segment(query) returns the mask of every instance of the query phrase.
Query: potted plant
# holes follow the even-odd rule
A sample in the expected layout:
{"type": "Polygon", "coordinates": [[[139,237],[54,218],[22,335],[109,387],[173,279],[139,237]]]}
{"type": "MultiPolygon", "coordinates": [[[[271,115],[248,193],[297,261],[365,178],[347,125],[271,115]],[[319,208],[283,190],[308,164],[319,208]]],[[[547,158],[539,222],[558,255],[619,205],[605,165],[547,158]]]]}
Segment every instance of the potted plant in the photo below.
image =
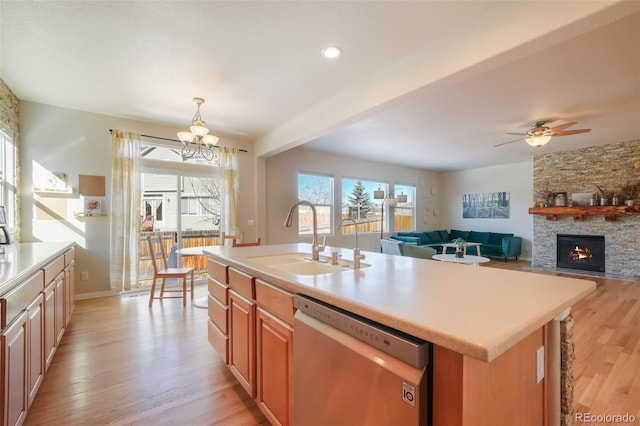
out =
{"type": "Polygon", "coordinates": [[[467,244],[466,240],[465,240],[461,238],[457,238],[453,240],[452,239],[452,243],[456,244],[456,257],[460,258],[464,258],[464,254],[465,248],[467,244]]]}
{"type": "Polygon", "coordinates": [[[610,196],[611,196],[610,192],[604,190],[596,184],[594,182],[594,184],[599,191],[601,195],[600,196],[600,201],[599,206],[604,206],[608,205],[610,196]]]}
{"type": "Polygon", "coordinates": [[[640,193],[640,183],[632,183],[628,180],[627,183],[621,188],[620,192],[625,198],[625,205],[629,206],[633,206],[634,202],[634,198],[639,191],[640,193]]]}

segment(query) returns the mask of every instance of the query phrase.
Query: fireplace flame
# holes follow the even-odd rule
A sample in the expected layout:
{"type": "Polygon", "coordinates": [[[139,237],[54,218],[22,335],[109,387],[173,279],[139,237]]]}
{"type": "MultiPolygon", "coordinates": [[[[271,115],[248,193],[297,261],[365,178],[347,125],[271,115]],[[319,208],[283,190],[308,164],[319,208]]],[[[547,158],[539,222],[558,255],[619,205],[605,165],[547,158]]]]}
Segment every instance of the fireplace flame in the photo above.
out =
{"type": "Polygon", "coordinates": [[[569,252],[569,258],[570,258],[574,261],[578,261],[588,259],[592,259],[593,257],[591,250],[587,247],[583,247],[576,245],[574,249],[569,252]]]}

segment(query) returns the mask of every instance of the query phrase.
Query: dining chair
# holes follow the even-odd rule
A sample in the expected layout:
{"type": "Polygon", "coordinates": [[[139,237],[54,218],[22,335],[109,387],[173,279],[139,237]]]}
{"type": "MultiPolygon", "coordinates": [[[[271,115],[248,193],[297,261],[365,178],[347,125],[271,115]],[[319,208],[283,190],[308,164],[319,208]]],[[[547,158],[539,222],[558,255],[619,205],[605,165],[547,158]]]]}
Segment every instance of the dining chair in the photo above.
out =
{"type": "Polygon", "coordinates": [[[232,244],[237,241],[242,244],[244,237],[244,233],[242,232],[238,234],[226,234],[225,232],[221,232],[220,234],[219,245],[223,246],[226,245],[226,241],[228,240],[232,241],[232,244]]]}
{"type": "Polygon", "coordinates": [[[235,240],[233,240],[232,247],[242,247],[255,246],[259,246],[261,243],[261,239],[259,236],[256,241],[244,243],[238,242],[235,240]]]}
{"type": "Polygon", "coordinates": [[[189,276],[191,281],[190,288],[192,301],[194,298],[194,268],[173,268],[167,267],[167,258],[162,240],[159,235],[149,235],[147,238],[149,251],[152,261],[154,272],[153,280],[150,293],[149,306],[151,309],[154,299],[175,298],[182,298],[183,302],[183,306],[186,306],[187,294],[187,277],[189,276]],[[182,289],[165,289],[166,279],[174,278],[182,280],[182,289]],[[155,296],[156,290],[156,282],[161,279],[160,292],[159,296],[155,296]],[[181,296],[165,296],[165,293],[181,293],[181,296]]]}

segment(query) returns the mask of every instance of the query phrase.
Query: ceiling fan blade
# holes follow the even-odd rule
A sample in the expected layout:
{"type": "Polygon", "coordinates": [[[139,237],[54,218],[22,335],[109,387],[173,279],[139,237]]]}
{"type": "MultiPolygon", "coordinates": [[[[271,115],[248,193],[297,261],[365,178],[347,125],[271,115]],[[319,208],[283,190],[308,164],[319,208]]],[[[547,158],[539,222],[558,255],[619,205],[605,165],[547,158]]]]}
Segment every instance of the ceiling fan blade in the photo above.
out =
{"type": "Polygon", "coordinates": [[[527,133],[513,133],[509,132],[504,134],[511,135],[516,135],[527,136],[527,133]]]}
{"type": "Polygon", "coordinates": [[[590,132],[592,130],[590,129],[575,129],[577,130],[572,130],[555,132],[554,131],[553,136],[563,136],[577,134],[590,132]]]}
{"type": "Polygon", "coordinates": [[[520,138],[518,139],[517,139],[505,142],[495,145],[494,146],[494,147],[498,147],[512,143],[520,141],[524,139],[525,138],[520,138]]]}
{"type": "Polygon", "coordinates": [[[561,131],[569,127],[573,126],[577,124],[577,122],[570,122],[550,128],[550,130],[554,132],[559,131],[561,131]]]}

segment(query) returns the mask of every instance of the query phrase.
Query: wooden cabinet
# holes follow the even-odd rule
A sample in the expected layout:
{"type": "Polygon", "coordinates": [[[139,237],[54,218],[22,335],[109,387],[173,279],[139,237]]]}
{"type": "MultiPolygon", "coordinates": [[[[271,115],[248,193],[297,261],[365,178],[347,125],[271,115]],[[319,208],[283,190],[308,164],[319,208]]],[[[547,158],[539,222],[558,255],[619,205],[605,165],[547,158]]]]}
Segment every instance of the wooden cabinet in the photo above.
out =
{"type": "Polygon", "coordinates": [[[40,386],[57,346],[61,340],[73,309],[73,248],[62,255],[56,256],[43,267],[34,267],[25,271],[27,278],[13,286],[0,296],[0,355],[0,416],[2,425],[15,425],[23,422],[40,386]]]}
{"type": "Polygon", "coordinates": [[[55,304],[55,314],[54,312],[55,320],[54,324],[55,334],[55,345],[58,346],[64,334],[66,322],[65,319],[65,300],[64,275],[61,271],[54,280],[55,304]]]}
{"type": "Polygon", "coordinates": [[[28,390],[27,397],[28,407],[30,407],[35,397],[44,376],[44,298],[41,292],[26,309],[27,317],[27,339],[28,343],[27,348],[27,382],[28,390]]]}
{"type": "Polygon", "coordinates": [[[27,311],[22,311],[0,335],[1,349],[1,363],[3,382],[2,419],[3,425],[17,425],[22,423],[26,417],[27,407],[27,326],[27,311]]]}
{"type": "Polygon", "coordinates": [[[209,258],[208,267],[209,276],[208,281],[208,290],[209,294],[208,299],[208,341],[214,349],[221,357],[226,365],[229,361],[228,313],[228,292],[229,290],[227,274],[227,266],[213,260],[209,258]]]}
{"type": "Polygon", "coordinates": [[[55,282],[50,282],[45,288],[43,293],[44,299],[43,313],[44,319],[44,329],[43,333],[44,337],[44,345],[43,349],[44,355],[44,364],[45,372],[47,371],[55,353],[56,347],[55,311],[56,301],[55,282]]]}
{"type": "Polygon", "coordinates": [[[255,311],[256,307],[255,302],[245,297],[235,290],[231,289],[229,292],[229,367],[236,378],[251,397],[255,397],[256,393],[255,378],[255,311]]]}
{"type": "Polygon", "coordinates": [[[256,399],[259,407],[273,425],[287,425],[292,424],[293,412],[293,395],[292,391],[293,377],[293,327],[277,318],[261,307],[257,307],[257,324],[256,331],[257,337],[256,342],[257,368],[257,392],[256,399]]]}
{"type": "Polygon", "coordinates": [[[65,295],[64,314],[65,319],[64,326],[66,328],[70,321],[75,305],[75,249],[71,247],[64,255],[64,291],[65,295]]]}
{"type": "Polygon", "coordinates": [[[273,425],[292,425],[293,405],[292,385],[293,381],[293,296],[275,286],[209,258],[209,317],[208,326],[209,342],[227,363],[231,371],[250,396],[256,399],[258,406],[273,425]]]}

